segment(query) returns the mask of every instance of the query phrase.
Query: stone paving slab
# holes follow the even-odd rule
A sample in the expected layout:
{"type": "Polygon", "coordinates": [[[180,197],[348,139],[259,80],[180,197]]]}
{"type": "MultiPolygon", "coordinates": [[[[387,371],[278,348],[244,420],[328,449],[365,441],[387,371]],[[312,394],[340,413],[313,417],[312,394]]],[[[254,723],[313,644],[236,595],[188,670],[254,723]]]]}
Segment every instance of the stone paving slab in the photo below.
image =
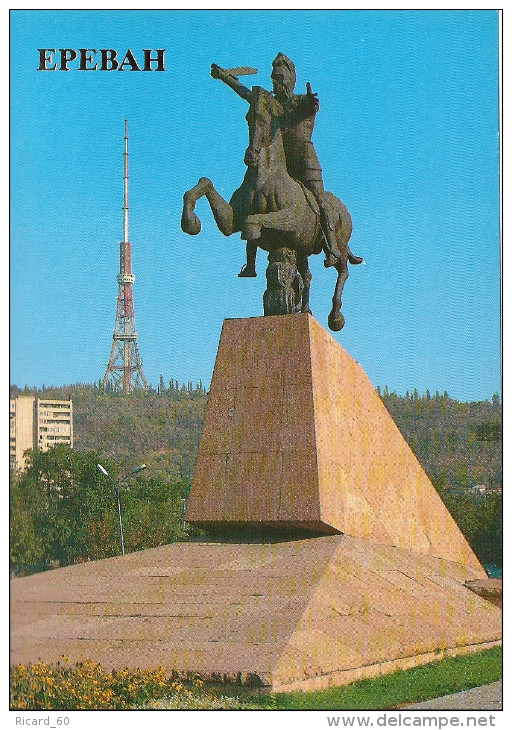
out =
{"type": "Polygon", "coordinates": [[[472,581],[467,581],[467,587],[501,608],[503,600],[503,583],[502,579],[492,578],[487,578],[483,579],[479,579],[472,581]]]}
{"type": "Polygon", "coordinates": [[[453,694],[410,705],[400,709],[415,710],[425,710],[429,709],[444,710],[501,710],[503,693],[502,680],[490,684],[453,694]]]}

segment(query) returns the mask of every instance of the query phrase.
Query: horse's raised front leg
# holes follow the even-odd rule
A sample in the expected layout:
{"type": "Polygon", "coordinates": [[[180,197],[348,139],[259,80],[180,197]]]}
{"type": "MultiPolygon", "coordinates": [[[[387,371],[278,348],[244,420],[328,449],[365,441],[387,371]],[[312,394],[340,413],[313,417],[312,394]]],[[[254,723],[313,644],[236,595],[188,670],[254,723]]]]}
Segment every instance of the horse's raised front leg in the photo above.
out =
{"type": "Polygon", "coordinates": [[[285,208],[267,213],[261,213],[251,214],[246,217],[243,224],[241,232],[241,238],[249,241],[258,239],[261,235],[261,229],[263,228],[274,231],[295,233],[297,226],[297,222],[295,212],[293,205],[285,208]]]}
{"type": "Polygon", "coordinates": [[[342,313],[341,312],[341,298],[343,287],[348,277],[347,256],[343,256],[336,262],[335,267],[338,272],[338,275],[332,300],[333,307],[328,317],[328,326],[333,331],[339,331],[343,328],[345,321],[342,313]]]}
{"type": "Polygon", "coordinates": [[[208,187],[213,187],[211,181],[206,178],[201,178],[195,186],[184,194],[183,199],[183,207],[181,219],[181,226],[182,230],[190,235],[197,235],[201,229],[201,223],[196,215],[194,211],[195,205],[198,199],[205,195],[208,187]]]}
{"type": "Polygon", "coordinates": [[[183,231],[191,235],[197,235],[201,229],[201,224],[194,210],[197,200],[203,196],[206,196],[219,230],[226,236],[233,234],[233,210],[229,203],[224,200],[217,192],[214,187],[212,182],[207,178],[201,178],[195,186],[184,194],[183,199],[183,208],[181,220],[181,226],[183,231]]]}

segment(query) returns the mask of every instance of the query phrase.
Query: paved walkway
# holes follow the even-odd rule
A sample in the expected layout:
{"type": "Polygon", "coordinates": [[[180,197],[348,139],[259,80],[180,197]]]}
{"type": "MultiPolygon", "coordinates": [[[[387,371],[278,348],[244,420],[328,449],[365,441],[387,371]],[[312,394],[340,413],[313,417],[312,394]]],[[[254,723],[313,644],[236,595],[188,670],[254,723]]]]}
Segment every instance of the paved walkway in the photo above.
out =
{"type": "Polygon", "coordinates": [[[502,710],[502,680],[490,684],[454,694],[441,697],[415,704],[406,706],[404,709],[410,710],[423,709],[454,710],[502,710]]]}

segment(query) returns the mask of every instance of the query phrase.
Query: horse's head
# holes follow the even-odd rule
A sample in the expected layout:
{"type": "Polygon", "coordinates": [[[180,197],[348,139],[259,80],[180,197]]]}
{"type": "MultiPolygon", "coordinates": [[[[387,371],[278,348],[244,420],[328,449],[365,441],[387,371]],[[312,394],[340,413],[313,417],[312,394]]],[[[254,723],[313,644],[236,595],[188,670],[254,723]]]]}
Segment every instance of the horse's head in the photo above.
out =
{"type": "Polygon", "coordinates": [[[276,114],[276,109],[278,104],[269,92],[260,87],[253,87],[251,97],[250,107],[246,117],[249,129],[249,145],[245,153],[244,160],[245,164],[249,167],[257,167],[261,159],[261,152],[271,147],[276,141],[279,130],[279,120],[276,114]]]}

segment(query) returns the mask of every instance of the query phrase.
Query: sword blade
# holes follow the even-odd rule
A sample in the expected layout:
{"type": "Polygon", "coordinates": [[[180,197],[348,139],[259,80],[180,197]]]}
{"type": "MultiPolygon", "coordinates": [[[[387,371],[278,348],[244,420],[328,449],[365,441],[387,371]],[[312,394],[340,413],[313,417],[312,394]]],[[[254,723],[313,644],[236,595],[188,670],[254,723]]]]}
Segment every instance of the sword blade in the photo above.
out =
{"type": "Polygon", "coordinates": [[[233,76],[249,75],[258,74],[258,69],[251,67],[234,67],[236,68],[225,69],[226,72],[233,76]]]}

